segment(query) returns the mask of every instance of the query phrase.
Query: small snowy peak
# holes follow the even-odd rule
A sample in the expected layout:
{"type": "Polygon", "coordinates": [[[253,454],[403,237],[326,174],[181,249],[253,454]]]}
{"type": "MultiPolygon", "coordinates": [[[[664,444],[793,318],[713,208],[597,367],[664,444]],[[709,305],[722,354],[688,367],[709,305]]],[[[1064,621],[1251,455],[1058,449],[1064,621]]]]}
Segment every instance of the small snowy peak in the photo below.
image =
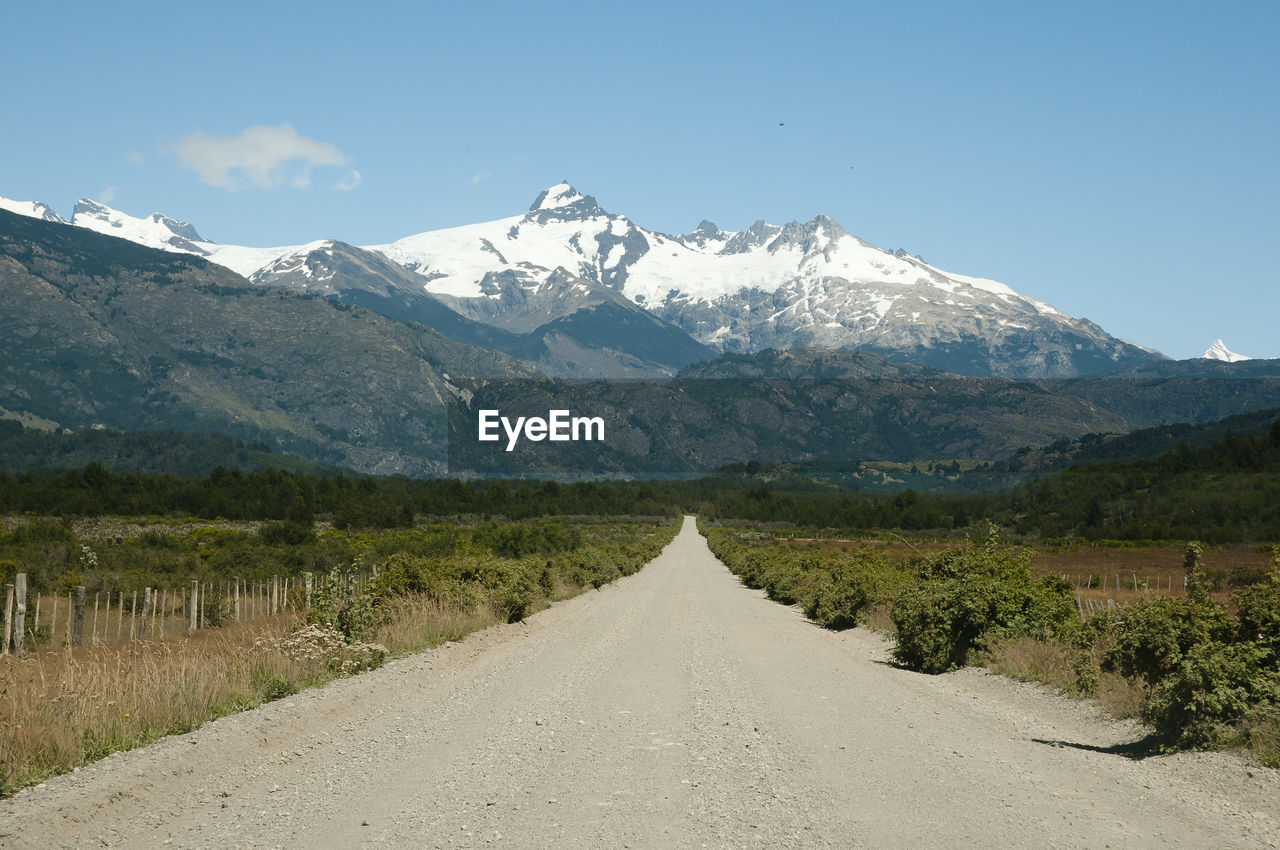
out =
{"type": "Polygon", "coordinates": [[[204,256],[210,253],[204,240],[190,224],[156,213],[146,218],[137,218],[87,198],[81,198],[76,204],[73,211],[72,224],[107,235],[126,239],[149,247],[204,256]]]}
{"type": "Polygon", "coordinates": [[[692,233],[673,236],[673,240],[689,248],[711,253],[717,253],[734,234],[720,230],[716,224],[704,219],[692,233]]]}
{"type": "Polygon", "coordinates": [[[55,212],[46,204],[36,201],[19,201],[0,197],[0,208],[16,214],[48,221],[63,223],[69,223],[55,212]]]}
{"type": "Polygon", "coordinates": [[[538,196],[528,210],[532,212],[547,209],[554,209],[571,205],[581,200],[585,197],[565,181],[543,190],[538,196]]]}
{"type": "Polygon", "coordinates": [[[734,234],[726,243],[719,253],[725,255],[747,253],[753,249],[765,246],[782,232],[782,228],[775,225],[769,224],[762,220],[756,220],[748,230],[734,234]]]}
{"type": "Polygon", "coordinates": [[[250,278],[255,281],[265,280],[275,275],[285,274],[300,270],[306,277],[311,277],[316,266],[332,256],[335,243],[330,240],[323,240],[298,247],[285,253],[269,262],[256,271],[250,278]]]}
{"type": "Polygon", "coordinates": [[[562,182],[545,190],[539,194],[522,220],[542,224],[574,221],[581,222],[596,218],[614,218],[598,206],[595,198],[589,195],[583,195],[566,182],[562,182]]]}
{"type": "Polygon", "coordinates": [[[1227,348],[1223,341],[1219,338],[1214,340],[1210,347],[1201,355],[1201,359],[1207,359],[1231,363],[1245,361],[1252,359],[1248,356],[1236,353],[1227,348]]]}
{"type": "Polygon", "coordinates": [[[190,223],[174,219],[159,213],[154,213],[148,218],[152,223],[170,231],[177,236],[195,242],[208,242],[195,229],[190,223]]]}
{"type": "Polygon", "coordinates": [[[777,236],[768,243],[767,250],[773,252],[787,248],[796,248],[806,255],[826,249],[847,234],[841,226],[828,216],[821,215],[807,222],[791,222],[781,228],[777,236]]]}

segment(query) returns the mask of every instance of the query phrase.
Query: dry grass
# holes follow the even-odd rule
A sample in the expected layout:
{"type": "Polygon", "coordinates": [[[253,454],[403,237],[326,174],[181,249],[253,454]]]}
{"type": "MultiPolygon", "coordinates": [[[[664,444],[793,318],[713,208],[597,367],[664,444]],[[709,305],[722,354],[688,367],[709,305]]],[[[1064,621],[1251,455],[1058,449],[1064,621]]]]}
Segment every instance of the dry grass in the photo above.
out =
{"type": "Polygon", "coordinates": [[[1243,729],[1248,747],[1258,758],[1261,763],[1272,768],[1280,769],[1280,709],[1275,709],[1268,714],[1246,723],[1243,729]]]}
{"type": "Polygon", "coordinates": [[[1061,645],[1025,636],[1001,644],[990,653],[985,666],[992,671],[1023,681],[1031,681],[1043,683],[1063,692],[1070,692],[1075,688],[1077,679],[1072,652],[1061,645]]]}
{"type": "Polygon", "coordinates": [[[506,621],[497,611],[488,605],[482,605],[470,610],[447,606],[424,598],[407,597],[394,601],[388,620],[378,628],[375,641],[386,647],[391,655],[403,655],[459,639],[470,633],[506,621]]]}
{"type": "Polygon", "coordinates": [[[1113,715],[1118,717],[1137,718],[1147,691],[1141,680],[1130,680],[1118,674],[1105,672],[1100,675],[1098,688],[1097,699],[1104,709],[1113,715]]]}
{"type": "Polygon", "coordinates": [[[117,751],[143,745],[161,736],[188,730],[209,719],[281,696],[323,674],[315,665],[303,665],[254,643],[262,639],[282,636],[296,623],[292,618],[283,617],[249,626],[202,632],[189,638],[155,641],[137,641],[121,646],[44,650],[0,659],[0,793],[7,794],[24,785],[117,751]]]}
{"type": "MultiPolygon", "coordinates": [[[[325,659],[293,659],[272,647],[303,623],[299,614],[284,614],[218,629],[202,630],[188,637],[34,651],[22,656],[0,656],[0,796],[115,752],[145,745],[165,735],[185,732],[219,716],[243,710],[337,677],[325,659]]],[[[487,604],[468,610],[440,605],[424,598],[397,599],[373,639],[398,656],[461,638],[471,632],[505,620],[487,604]]]]}
{"type": "Polygon", "coordinates": [[[889,615],[892,607],[890,603],[882,603],[868,607],[864,619],[865,626],[888,637],[895,637],[897,633],[896,626],[889,615]]]}
{"type": "MultiPolygon", "coordinates": [[[[1023,681],[1039,682],[1069,696],[1080,696],[1076,659],[1071,649],[1060,644],[1024,636],[1001,644],[993,649],[984,660],[985,666],[994,672],[1023,681]]],[[[1141,682],[1133,681],[1114,673],[1103,673],[1099,676],[1096,700],[1108,713],[1118,717],[1137,717],[1145,692],[1141,682]]]]}

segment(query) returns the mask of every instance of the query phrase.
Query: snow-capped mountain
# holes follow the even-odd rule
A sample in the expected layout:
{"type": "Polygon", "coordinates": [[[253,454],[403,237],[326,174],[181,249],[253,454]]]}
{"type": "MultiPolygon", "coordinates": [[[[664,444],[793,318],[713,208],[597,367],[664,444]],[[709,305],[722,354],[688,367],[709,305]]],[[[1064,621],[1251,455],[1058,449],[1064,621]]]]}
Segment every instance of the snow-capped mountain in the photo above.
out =
{"type": "Polygon", "coordinates": [[[321,249],[328,242],[320,241],[303,246],[260,248],[217,244],[204,239],[191,224],[171,218],[158,212],[144,218],[137,218],[86,198],[81,198],[74,207],[71,224],[162,250],[196,254],[230,269],[250,279],[259,271],[297,253],[321,249]]]}
{"type": "Polygon", "coordinates": [[[18,201],[0,197],[0,208],[17,214],[53,222],[68,223],[63,218],[51,209],[48,205],[41,202],[29,201],[18,201]]]}
{"type": "Polygon", "coordinates": [[[457,310],[477,320],[499,325],[508,313],[493,302],[509,301],[514,292],[563,287],[573,278],[615,290],[717,350],[738,352],[790,347],[855,348],[968,373],[1031,377],[1069,376],[1148,360],[1160,355],[1114,338],[1089,321],[1071,318],[996,281],[944,272],[917,258],[882,250],[853,237],[827,215],[779,226],[759,221],[743,232],[727,232],[704,220],[691,234],[673,236],[643,229],[623,216],[612,214],[565,182],[544,190],[523,216],[414,235],[372,248],[425,278],[427,291],[448,297],[457,310]]]}
{"type": "Polygon", "coordinates": [[[509,333],[524,334],[608,303],[610,315],[640,309],[715,351],[743,352],[803,346],[868,350],[891,359],[918,362],[962,373],[1026,377],[1066,377],[1158,359],[1157,353],[1113,337],[1088,320],[1073,318],[995,281],[946,272],[903,252],[888,252],[857,239],[828,216],[778,226],[761,221],[740,232],[723,231],[706,220],[689,234],[671,235],[645,229],[600,207],[595,199],[562,182],[541,192],[524,214],[487,222],[421,233],[359,250],[384,258],[408,274],[392,273],[364,257],[334,279],[334,241],[265,249],[218,245],[204,240],[192,226],[156,213],[142,220],[84,199],[76,207],[73,224],[166,250],[199,254],[258,283],[285,284],[341,298],[340,292],[372,290],[402,299],[429,298],[468,319],[509,333]],[[357,282],[352,267],[363,267],[370,273],[357,282]]]}
{"type": "Polygon", "coordinates": [[[1210,346],[1201,356],[1202,359],[1207,359],[1231,363],[1252,360],[1248,356],[1236,353],[1227,348],[1222,339],[1215,339],[1210,346]]]}

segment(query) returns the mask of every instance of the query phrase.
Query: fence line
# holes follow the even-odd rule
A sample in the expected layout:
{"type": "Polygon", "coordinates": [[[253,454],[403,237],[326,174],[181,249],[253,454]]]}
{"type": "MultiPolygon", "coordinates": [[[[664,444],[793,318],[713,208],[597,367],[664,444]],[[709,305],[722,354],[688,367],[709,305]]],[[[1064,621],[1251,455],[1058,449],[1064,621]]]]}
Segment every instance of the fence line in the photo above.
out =
{"type": "MultiPolygon", "coordinates": [[[[107,588],[94,592],[90,614],[86,590],[83,584],[67,590],[65,612],[61,603],[62,591],[28,594],[28,574],[16,573],[13,582],[5,585],[3,596],[3,637],[0,654],[20,653],[40,647],[57,648],[176,637],[232,623],[273,617],[280,614],[310,610],[316,586],[314,572],[306,571],[300,576],[273,576],[268,580],[250,582],[234,576],[224,583],[190,581],[190,587],[167,588],[143,587],[141,597],[137,589],[107,588]]],[[[376,576],[376,570],[348,577],[349,589],[364,591],[376,576]]]]}

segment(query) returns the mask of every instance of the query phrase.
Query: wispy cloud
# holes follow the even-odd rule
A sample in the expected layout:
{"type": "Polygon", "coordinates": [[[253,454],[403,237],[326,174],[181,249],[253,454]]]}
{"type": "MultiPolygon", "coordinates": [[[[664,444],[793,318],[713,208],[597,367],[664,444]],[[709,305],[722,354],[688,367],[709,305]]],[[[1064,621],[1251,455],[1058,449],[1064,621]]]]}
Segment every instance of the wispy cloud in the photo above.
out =
{"type": "Polygon", "coordinates": [[[146,155],[138,151],[128,153],[127,160],[134,165],[139,167],[144,165],[146,161],[146,155]]]}
{"type": "MultiPolygon", "coordinates": [[[[184,137],[174,145],[174,150],[183,164],[195,171],[203,183],[236,192],[247,187],[270,189],[286,185],[296,188],[307,188],[311,183],[311,168],[344,166],[349,160],[334,144],[301,136],[288,124],[277,126],[252,126],[235,135],[222,136],[199,132],[184,137]]],[[[359,181],[359,174],[353,170],[334,188],[353,188],[359,181]]]]}
{"type": "Polygon", "coordinates": [[[333,185],[332,189],[343,191],[348,191],[355,188],[361,184],[362,180],[362,176],[358,170],[352,169],[341,179],[333,185]]]}
{"type": "Polygon", "coordinates": [[[116,187],[112,186],[108,186],[99,193],[99,199],[102,203],[107,204],[111,203],[116,198],[116,187]]]}
{"type": "Polygon", "coordinates": [[[493,176],[491,171],[484,170],[477,172],[471,176],[470,181],[473,184],[477,184],[486,180],[493,176]]]}

